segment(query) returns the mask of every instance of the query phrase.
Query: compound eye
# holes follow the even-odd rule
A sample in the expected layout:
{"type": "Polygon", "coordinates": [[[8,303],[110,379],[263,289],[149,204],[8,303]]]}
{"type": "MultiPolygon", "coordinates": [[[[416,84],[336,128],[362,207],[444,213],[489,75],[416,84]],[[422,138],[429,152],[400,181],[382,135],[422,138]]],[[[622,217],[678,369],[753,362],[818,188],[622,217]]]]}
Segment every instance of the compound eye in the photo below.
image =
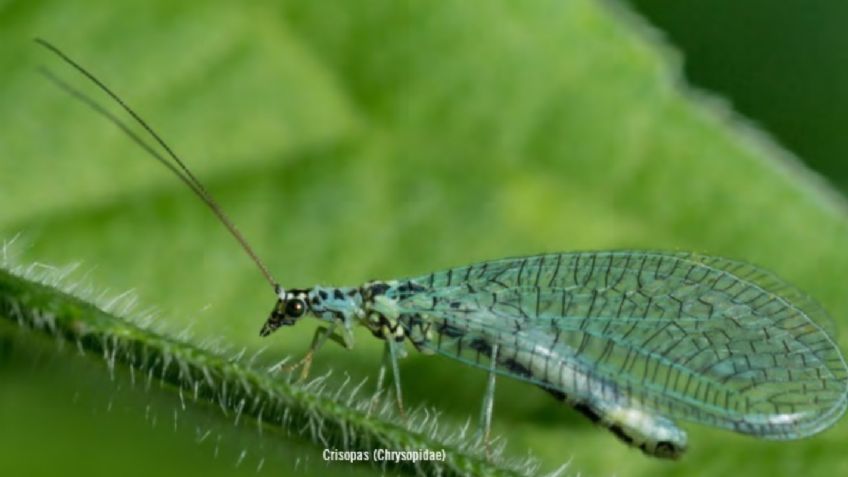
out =
{"type": "Polygon", "coordinates": [[[287,317],[297,318],[303,315],[305,311],[306,306],[303,300],[299,299],[291,299],[287,301],[285,313],[287,317]]]}

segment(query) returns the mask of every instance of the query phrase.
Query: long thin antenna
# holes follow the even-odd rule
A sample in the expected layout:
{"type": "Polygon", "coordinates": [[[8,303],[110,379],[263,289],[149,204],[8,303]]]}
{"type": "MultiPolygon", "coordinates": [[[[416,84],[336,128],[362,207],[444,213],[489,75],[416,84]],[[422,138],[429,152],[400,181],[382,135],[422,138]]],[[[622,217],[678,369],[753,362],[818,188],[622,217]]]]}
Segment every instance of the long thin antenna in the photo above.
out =
{"type": "Polygon", "coordinates": [[[179,157],[149,125],[113,91],[91,73],[52,44],[40,38],[35,38],[35,42],[49,50],[90,80],[100,89],[108,95],[144,129],[167,153],[173,163],[157,151],[129,128],[125,123],[95,101],[57,77],[44,68],[40,69],[41,73],[63,90],[97,112],[115,125],[143,149],[165,166],[189,187],[210,209],[234,237],[258,267],[263,275],[278,295],[281,287],[238,229],[201,183],[179,157]]]}

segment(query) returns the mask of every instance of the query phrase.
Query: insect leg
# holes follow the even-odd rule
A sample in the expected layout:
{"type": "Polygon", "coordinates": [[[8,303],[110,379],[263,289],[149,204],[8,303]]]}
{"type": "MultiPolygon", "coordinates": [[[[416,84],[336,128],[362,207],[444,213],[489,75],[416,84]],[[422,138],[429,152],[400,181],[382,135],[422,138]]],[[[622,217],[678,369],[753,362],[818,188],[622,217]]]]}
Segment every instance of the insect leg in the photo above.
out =
{"type": "Polygon", "coordinates": [[[498,346],[496,343],[492,348],[490,358],[490,364],[488,372],[488,377],[487,384],[480,416],[480,422],[482,434],[482,439],[488,448],[489,439],[491,427],[491,419],[493,410],[496,376],[495,372],[497,361],[498,346]]]}
{"type": "Polygon", "coordinates": [[[375,392],[370,401],[367,413],[369,415],[378,398],[382,395],[384,382],[386,373],[387,363],[389,360],[389,354],[388,343],[384,347],[383,357],[379,368],[375,392]]]}
{"type": "Polygon", "coordinates": [[[384,346],[384,350],[378,374],[375,392],[371,399],[367,413],[370,413],[374,405],[378,399],[383,393],[383,389],[387,368],[391,367],[396,387],[396,391],[399,413],[404,414],[400,386],[399,371],[397,365],[398,354],[394,344],[391,340],[387,340],[384,346]]]}
{"type": "Polygon", "coordinates": [[[302,369],[298,380],[302,381],[308,377],[314,355],[323,345],[328,338],[337,343],[346,346],[343,338],[335,334],[335,322],[328,327],[321,327],[317,328],[312,340],[310,347],[306,354],[300,360],[293,364],[282,368],[284,371],[289,372],[296,370],[298,368],[302,369]]]}
{"type": "Polygon", "coordinates": [[[397,363],[398,359],[399,350],[396,349],[397,343],[392,339],[386,339],[385,342],[386,343],[385,347],[384,360],[388,360],[392,370],[395,387],[396,398],[399,412],[402,416],[405,415],[403,404],[399,368],[397,363]]]}

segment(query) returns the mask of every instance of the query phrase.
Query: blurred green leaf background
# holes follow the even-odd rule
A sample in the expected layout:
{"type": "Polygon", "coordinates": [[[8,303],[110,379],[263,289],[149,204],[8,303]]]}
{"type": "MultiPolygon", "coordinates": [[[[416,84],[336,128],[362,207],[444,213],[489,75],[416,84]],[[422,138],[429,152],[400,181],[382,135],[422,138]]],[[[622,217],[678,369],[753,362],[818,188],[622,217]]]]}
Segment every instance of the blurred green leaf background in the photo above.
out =
{"type": "MultiPolygon", "coordinates": [[[[46,65],[67,79],[76,77],[29,41],[36,35],[52,40],[114,87],[180,151],[285,285],[356,284],[369,279],[402,277],[491,258],[549,251],[620,248],[689,250],[747,260],[773,270],[820,300],[844,329],[848,298],[843,289],[848,260],[848,208],[831,181],[844,188],[844,134],[837,137],[837,114],[812,114],[806,102],[844,104],[846,82],[818,88],[830,71],[820,36],[801,30],[770,54],[789,59],[773,72],[757,68],[755,43],[734,15],[700,16],[702,38],[683,27],[692,11],[709,11],[704,2],[678,2],[664,9],[655,2],[634,1],[683,45],[691,80],[729,96],[750,118],[736,114],[726,103],[684,84],[683,56],[635,13],[620,4],[588,1],[300,2],[2,2],[0,11],[0,238],[20,235],[17,261],[54,264],[84,263],[77,277],[113,294],[134,288],[142,305],[160,310],[159,324],[174,333],[189,328],[198,339],[216,339],[224,346],[277,356],[304,353],[316,324],[304,323],[261,341],[257,331],[274,301],[260,275],[216,221],[183,186],[111,126],[37,76],[35,66],[46,65]],[[814,174],[780,144],[787,144],[831,179],[814,174]],[[721,50],[704,53],[713,32],[723,31],[721,50]],[[795,77],[795,101],[775,87],[795,77]],[[777,140],[752,125],[750,119],[770,127],[777,140]]],[[[154,387],[147,391],[110,378],[101,364],[21,333],[5,321],[0,327],[0,475],[179,475],[380,475],[367,465],[324,464],[319,450],[293,437],[259,435],[205,409],[181,410],[178,397],[154,387]]],[[[570,472],[585,475],[845,475],[848,471],[844,451],[848,422],[808,440],[772,443],[691,424],[689,453],[676,464],[647,458],[534,388],[501,379],[498,384],[494,432],[508,435],[508,454],[537,456],[548,471],[570,460],[570,472]]],[[[484,374],[448,360],[412,354],[401,366],[407,400],[439,407],[446,427],[478,415],[484,374]]],[[[354,352],[328,347],[317,357],[316,370],[374,378],[380,358],[380,344],[361,332],[354,352]]],[[[761,24],[775,22],[761,2],[761,24]]],[[[786,25],[796,18],[778,8],[786,25]]]]}
{"type": "Polygon", "coordinates": [[[811,0],[803,2],[774,2],[766,0],[690,0],[679,2],[648,0],[630,0],[655,25],[663,30],[686,57],[685,72],[690,82],[718,93],[733,104],[734,109],[759,123],[813,168],[823,174],[844,192],[848,189],[848,162],[843,159],[848,151],[848,135],[844,134],[844,126],[848,121],[848,38],[844,24],[848,14],[848,3],[825,0],[811,0]]]}

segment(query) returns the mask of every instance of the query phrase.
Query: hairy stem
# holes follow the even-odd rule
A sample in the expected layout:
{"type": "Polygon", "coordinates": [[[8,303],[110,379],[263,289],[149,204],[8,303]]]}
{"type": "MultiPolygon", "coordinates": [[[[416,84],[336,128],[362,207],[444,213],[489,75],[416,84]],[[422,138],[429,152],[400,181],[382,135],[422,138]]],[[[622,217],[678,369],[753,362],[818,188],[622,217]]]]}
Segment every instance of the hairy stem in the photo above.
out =
{"type": "Polygon", "coordinates": [[[401,424],[401,419],[388,420],[385,413],[367,413],[367,400],[335,399],[332,393],[319,391],[320,386],[292,384],[274,374],[225,357],[187,342],[155,332],[102,310],[94,305],[49,286],[37,283],[0,269],[0,317],[73,343],[86,353],[105,357],[110,369],[121,366],[161,379],[173,391],[183,390],[194,396],[196,402],[209,404],[213,408],[255,418],[258,424],[288,433],[302,434],[317,445],[342,450],[373,451],[377,449],[445,449],[445,462],[424,461],[394,464],[401,470],[427,475],[524,475],[533,470],[528,467],[521,469],[482,457],[459,433],[451,437],[401,424]]]}

